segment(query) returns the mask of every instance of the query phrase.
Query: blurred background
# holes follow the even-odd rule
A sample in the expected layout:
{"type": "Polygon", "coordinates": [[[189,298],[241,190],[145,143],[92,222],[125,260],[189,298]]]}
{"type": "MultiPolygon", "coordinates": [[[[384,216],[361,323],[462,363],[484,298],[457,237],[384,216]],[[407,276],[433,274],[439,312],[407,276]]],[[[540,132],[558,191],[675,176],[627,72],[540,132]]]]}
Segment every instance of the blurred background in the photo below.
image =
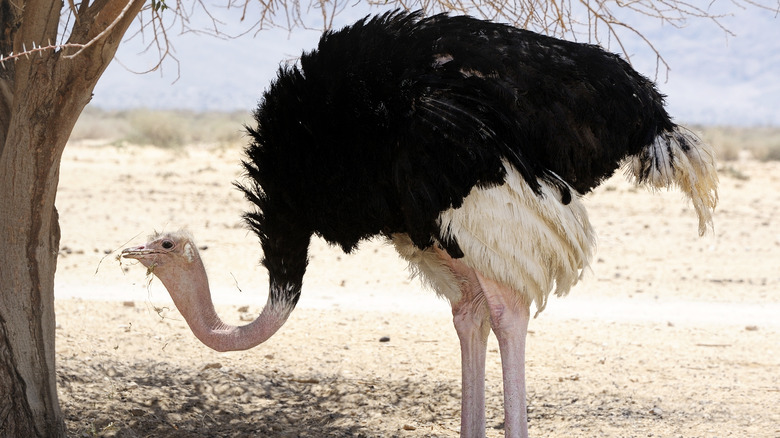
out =
{"type": "MultiPolygon", "coordinates": [[[[645,15],[623,11],[618,16],[643,35],[661,55],[669,68],[658,62],[652,48],[638,36],[625,28],[620,34],[622,46],[613,39],[605,39],[602,31],[602,44],[614,52],[625,52],[636,69],[657,82],[662,92],[668,96],[669,109],[679,122],[691,124],[753,126],[780,125],[780,18],[768,11],[756,8],[743,9],[729,2],[714,2],[708,7],[712,14],[722,15],[720,22],[729,33],[710,20],[691,18],[680,28],[645,15]]],[[[293,62],[305,50],[313,50],[321,34],[322,18],[318,10],[302,13],[307,28],[297,27],[291,31],[283,28],[258,30],[252,27],[251,10],[243,22],[241,9],[207,5],[210,15],[200,10],[191,11],[189,27],[193,29],[211,29],[217,23],[221,30],[237,37],[213,37],[174,25],[166,31],[171,43],[171,55],[157,71],[141,74],[158,64],[159,55],[155,48],[145,51],[151,42],[152,32],[137,34],[139,22],[127,34],[129,39],[120,46],[116,62],[112,63],[97,85],[91,106],[105,110],[142,109],[182,109],[195,111],[250,112],[282,63],[293,62]]],[[[391,9],[371,7],[362,2],[346,8],[334,18],[333,28],[338,29],[366,15],[386,11],[391,9]]],[[[172,10],[162,14],[174,15],[172,10]]]]}

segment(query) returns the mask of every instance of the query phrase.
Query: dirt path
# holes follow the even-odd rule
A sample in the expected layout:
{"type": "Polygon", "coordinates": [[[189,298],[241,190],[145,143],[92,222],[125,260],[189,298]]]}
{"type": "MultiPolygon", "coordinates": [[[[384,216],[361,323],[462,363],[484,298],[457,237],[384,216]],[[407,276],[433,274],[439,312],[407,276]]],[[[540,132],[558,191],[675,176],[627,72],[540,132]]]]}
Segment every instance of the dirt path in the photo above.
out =
{"type": "MultiPolygon", "coordinates": [[[[446,305],[406,276],[403,263],[381,242],[368,242],[357,254],[347,256],[319,241],[314,243],[300,305],[284,328],[266,344],[246,352],[216,353],[201,345],[189,332],[157,281],[148,286],[142,267],[119,263],[108,252],[142,240],[154,229],[188,227],[199,240],[223,318],[236,322],[253,317],[265,301],[266,276],[257,263],[261,253],[255,239],[242,228],[239,217],[246,204],[229,184],[239,176],[238,151],[189,148],[175,153],[149,148],[115,148],[72,145],[66,149],[57,204],[62,220],[62,251],[56,280],[58,379],[61,401],[70,436],[173,437],[453,437],[458,433],[460,379],[458,346],[446,305]]],[[[599,253],[591,271],[566,299],[551,299],[547,309],[531,323],[527,356],[531,434],[536,437],[780,437],[780,223],[780,165],[739,160],[724,174],[715,232],[698,239],[694,214],[677,193],[652,194],[635,189],[616,176],[587,198],[586,205],[599,237],[599,253]]],[[[490,339],[487,383],[488,437],[502,436],[500,363],[494,338],[490,339]]]]}

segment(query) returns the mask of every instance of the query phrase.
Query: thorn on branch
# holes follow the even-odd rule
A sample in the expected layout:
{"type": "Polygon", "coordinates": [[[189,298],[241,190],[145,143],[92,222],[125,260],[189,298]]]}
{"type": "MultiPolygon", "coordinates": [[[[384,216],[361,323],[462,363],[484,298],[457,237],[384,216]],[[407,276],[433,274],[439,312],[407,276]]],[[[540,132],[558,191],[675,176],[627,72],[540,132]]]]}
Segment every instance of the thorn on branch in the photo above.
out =
{"type": "Polygon", "coordinates": [[[51,44],[49,41],[49,45],[45,46],[39,45],[33,42],[30,50],[26,49],[26,44],[22,43],[22,52],[16,53],[10,52],[7,56],[0,54],[0,64],[5,69],[5,61],[15,61],[23,56],[27,59],[29,59],[31,54],[39,53],[39,57],[43,57],[43,52],[48,51],[54,51],[70,48],[82,50],[85,45],[72,43],[60,44],[51,44]]]}

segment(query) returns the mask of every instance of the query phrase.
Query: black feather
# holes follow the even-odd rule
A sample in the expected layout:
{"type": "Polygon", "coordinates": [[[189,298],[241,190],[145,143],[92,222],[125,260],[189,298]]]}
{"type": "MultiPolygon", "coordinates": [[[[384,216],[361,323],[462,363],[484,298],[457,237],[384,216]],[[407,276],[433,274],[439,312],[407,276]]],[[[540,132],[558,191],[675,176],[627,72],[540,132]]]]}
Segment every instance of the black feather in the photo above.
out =
{"type": "Polygon", "coordinates": [[[420,13],[395,12],[361,20],[342,30],[324,33],[316,50],[303,54],[299,66],[282,67],[254,114],[257,126],[248,130],[252,138],[245,164],[249,182],[241,187],[257,209],[245,216],[263,244],[270,271],[273,257],[301,257],[300,248],[313,232],[349,252],[363,239],[379,234],[406,233],[422,249],[437,241],[455,258],[462,255],[456,242],[444,239],[436,221],[443,210],[459,206],[473,188],[501,184],[505,177],[503,162],[510,163],[540,197],[540,179],[560,189],[561,198],[550,202],[571,202],[570,186],[582,195],[615,172],[622,159],[643,149],[660,133],[674,127],[663,107],[663,98],[650,81],[635,71],[622,59],[595,46],[564,41],[503,25],[466,17],[435,16],[424,19],[420,13]],[[278,247],[290,245],[297,248],[291,252],[278,247]]]}

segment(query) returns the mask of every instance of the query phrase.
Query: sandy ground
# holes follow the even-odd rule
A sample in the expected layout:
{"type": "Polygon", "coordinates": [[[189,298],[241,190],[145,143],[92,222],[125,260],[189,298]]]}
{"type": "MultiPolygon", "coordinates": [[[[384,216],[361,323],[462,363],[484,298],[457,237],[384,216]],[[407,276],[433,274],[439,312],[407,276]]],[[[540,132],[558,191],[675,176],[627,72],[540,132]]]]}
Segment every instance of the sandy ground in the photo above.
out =
{"type": "MultiPolygon", "coordinates": [[[[143,241],[148,233],[187,226],[199,241],[222,318],[234,323],[252,319],[266,300],[267,281],[257,240],[244,229],[239,216],[247,205],[230,183],[240,177],[238,148],[189,147],[181,150],[72,144],[65,148],[57,203],[62,227],[61,255],[56,278],[57,364],[60,399],[70,436],[169,437],[448,437],[458,436],[460,379],[458,345],[447,305],[406,275],[404,263],[381,241],[368,242],[350,256],[315,240],[300,305],[284,328],[265,344],[245,352],[217,353],[200,344],[185,326],[158,280],[148,281],[141,266],[116,260],[116,250],[143,241]]],[[[780,437],[780,162],[759,163],[746,158],[725,164],[721,177],[721,196],[714,232],[698,239],[695,214],[676,192],[651,193],[635,189],[618,174],[585,199],[600,241],[595,264],[568,298],[552,298],[546,310],[531,322],[527,353],[530,430],[533,437],[780,437]]],[[[503,437],[500,364],[496,341],[491,337],[488,354],[487,399],[488,437],[503,437]]]]}

